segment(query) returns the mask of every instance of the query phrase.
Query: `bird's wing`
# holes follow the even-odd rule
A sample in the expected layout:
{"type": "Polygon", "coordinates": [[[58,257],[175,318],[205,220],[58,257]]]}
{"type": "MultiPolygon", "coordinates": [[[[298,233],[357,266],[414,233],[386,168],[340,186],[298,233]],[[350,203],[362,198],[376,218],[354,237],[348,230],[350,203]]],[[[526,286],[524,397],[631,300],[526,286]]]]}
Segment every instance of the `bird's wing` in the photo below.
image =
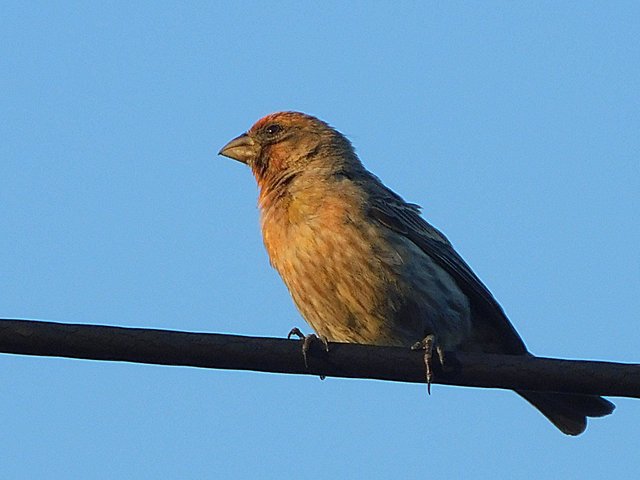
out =
{"type": "Polygon", "coordinates": [[[494,345],[499,352],[514,354],[526,353],[526,347],[499,304],[486,287],[452,246],[445,236],[421,217],[419,207],[406,202],[393,192],[383,187],[385,193],[381,196],[379,191],[370,198],[369,215],[386,227],[408,238],[449,273],[461,289],[469,297],[475,316],[474,329],[479,336],[478,341],[494,345]]]}

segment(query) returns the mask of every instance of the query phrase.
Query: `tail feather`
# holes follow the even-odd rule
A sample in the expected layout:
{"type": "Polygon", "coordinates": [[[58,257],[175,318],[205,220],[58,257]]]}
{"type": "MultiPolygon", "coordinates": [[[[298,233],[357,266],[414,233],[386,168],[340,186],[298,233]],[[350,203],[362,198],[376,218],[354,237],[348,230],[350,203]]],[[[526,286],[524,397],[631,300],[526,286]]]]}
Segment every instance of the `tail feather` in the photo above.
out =
{"type": "Polygon", "coordinates": [[[614,404],[599,396],[588,395],[523,391],[516,391],[535,407],[560,430],[567,435],[579,435],[586,429],[587,417],[601,417],[611,414],[615,408],[614,404]]]}

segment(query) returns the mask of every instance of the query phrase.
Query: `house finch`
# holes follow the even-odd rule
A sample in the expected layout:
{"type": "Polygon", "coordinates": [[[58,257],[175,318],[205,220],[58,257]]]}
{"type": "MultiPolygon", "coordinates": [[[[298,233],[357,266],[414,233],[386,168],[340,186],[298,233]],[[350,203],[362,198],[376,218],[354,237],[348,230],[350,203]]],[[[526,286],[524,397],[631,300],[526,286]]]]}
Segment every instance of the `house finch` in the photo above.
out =
{"type": "MultiPolygon", "coordinates": [[[[439,350],[529,355],[526,347],[494,297],[455,250],[445,236],[421,217],[418,206],[404,201],[363,166],[348,139],[326,123],[314,117],[299,112],[280,112],[263,117],[245,133],[227,143],[219,153],[248,165],[258,182],[263,240],[272,264],[285,282],[299,311],[318,335],[332,341],[408,347],[421,340],[428,351],[435,345],[439,350]]],[[[517,391],[564,433],[575,436],[585,430],[587,416],[598,417],[612,413],[613,404],[598,396],[524,391],[517,391]]]]}

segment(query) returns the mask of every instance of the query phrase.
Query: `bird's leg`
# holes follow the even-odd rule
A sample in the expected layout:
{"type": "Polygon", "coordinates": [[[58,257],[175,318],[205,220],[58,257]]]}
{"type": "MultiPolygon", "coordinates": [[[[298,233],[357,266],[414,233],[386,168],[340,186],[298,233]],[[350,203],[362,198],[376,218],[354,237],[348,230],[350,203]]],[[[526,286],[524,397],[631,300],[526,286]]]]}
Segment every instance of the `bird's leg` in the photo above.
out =
{"type": "Polygon", "coordinates": [[[433,351],[436,351],[440,364],[444,366],[444,350],[440,345],[436,343],[436,338],[434,334],[429,334],[422,340],[412,345],[411,350],[424,350],[424,359],[428,394],[430,394],[430,388],[433,378],[433,368],[432,364],[433,358],[433,351]]]}
{"type": "Polygon", "coordinates": [[[312,342],[317,340],[321,341],[323,345],[326,352],[330,351],[327,338],[323,336],[319,336],[314,333],[308,335],[304,335],[298,327],[294,327],[287,336],[288,339],[295,335],[303,341],[302,347],[302,351],[305,367],[308,368],[308,362],[307,358],[309,349],[312,342]]]}

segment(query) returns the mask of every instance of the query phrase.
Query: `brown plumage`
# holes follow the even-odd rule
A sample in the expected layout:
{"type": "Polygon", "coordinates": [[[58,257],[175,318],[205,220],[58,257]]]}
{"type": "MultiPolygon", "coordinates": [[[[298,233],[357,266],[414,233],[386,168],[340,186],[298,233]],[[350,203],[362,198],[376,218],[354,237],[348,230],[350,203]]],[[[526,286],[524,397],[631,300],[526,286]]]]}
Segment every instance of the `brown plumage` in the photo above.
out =
{"type": "MultiPolygon", "coordinates": [[[[262,118],[247,132],[229,142],[219,153],[250,165],[259,186],[259,201],[263,238],[271,263],[281,275],[302,315],[316,332],[331,341],[384,345],[409,346],[431,334],[435,335],[438,345],[445,350],[474,351],[528,355],[525,345],[492,295],[443,235],[420,216],[418,206],[408,203],[384,185],[362,165],[351,144],[342,134],[317,118],[299,112],[280,112],[262,118]]],[[[614,405],[598,396],[528,392],[518,391],[564,433],[577,435],[586,429],[586,416],[606,416],[613,411],[614,405]]]]}

